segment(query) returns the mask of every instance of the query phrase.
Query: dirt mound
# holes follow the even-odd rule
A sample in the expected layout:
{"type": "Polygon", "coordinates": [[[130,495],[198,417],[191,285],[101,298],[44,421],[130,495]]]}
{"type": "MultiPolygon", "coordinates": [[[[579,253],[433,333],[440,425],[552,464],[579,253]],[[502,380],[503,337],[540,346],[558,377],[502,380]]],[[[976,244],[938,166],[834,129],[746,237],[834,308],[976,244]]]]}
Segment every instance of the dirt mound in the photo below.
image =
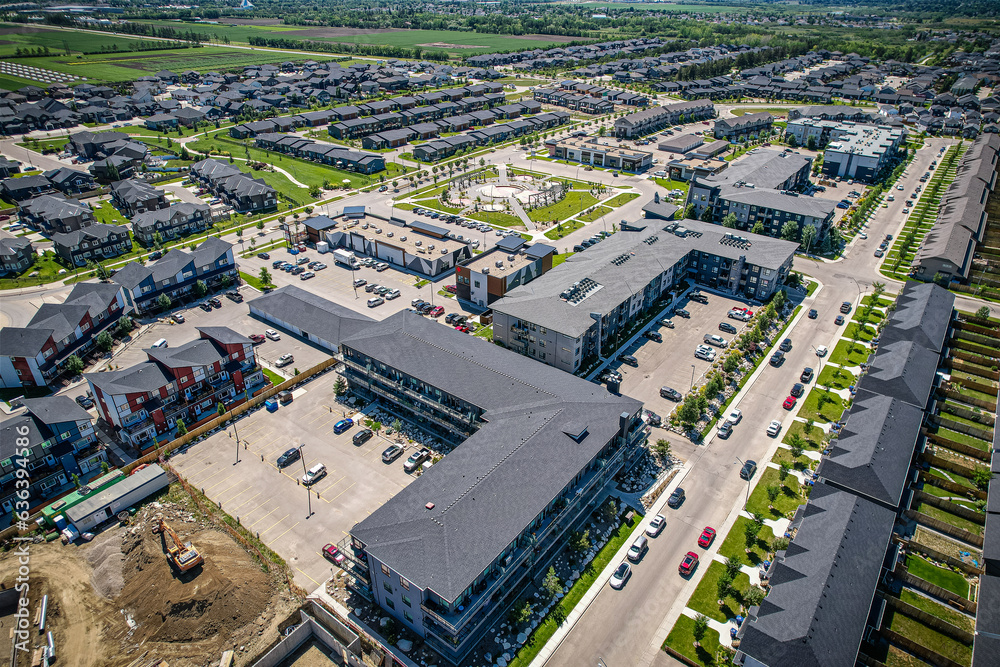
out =
{"type": "Polygon", "coordinates": [[[93,569],[90,578],[91,584],[97,594],[106,599],[112,599],[120,594],[125,584],[122,572],[123,556],[121,550],[121,536],[115,531],[106,531],[98,536],[83,552],[84,557],[93,569]]]}
{"type": "Polygon", "coordinates": [[[240,628],[259,618],[269,604],[274,587],[272,580],[244,551],[225,534],[171,511],[165,506],[139,515],[123,539],[125,584],[115,604],[126,610],[138,625],[132,639],[160,642],[182,642],[197,641],[217,636],[224,639],[240,628]],[[162,513],[184,542],[192,542],[206,560],[204,564],[186,573],[176,572],[167,561],[165,536],[152,533],[152,527],[156,522],[154,513],[162,513]]]}

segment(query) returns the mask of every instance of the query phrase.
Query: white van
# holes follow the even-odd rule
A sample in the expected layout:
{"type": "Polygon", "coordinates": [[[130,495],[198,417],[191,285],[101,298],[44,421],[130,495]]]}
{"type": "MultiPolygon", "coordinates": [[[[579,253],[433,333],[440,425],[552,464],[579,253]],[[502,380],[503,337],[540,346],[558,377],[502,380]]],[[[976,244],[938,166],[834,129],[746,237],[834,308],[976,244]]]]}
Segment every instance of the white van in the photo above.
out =
{"type": "Polygon", "coordinates": [[[151,348],[155,349],[168,347],[168,343],[165,338],[161,338],[154,343],[151,348]]]}
{"type": "Polygon", "coordinates": [[[633,562],[638,562],[647,549],[648,547],[648,538],[644,535],[639,535],[634,541],[627,554],[628,559],[633,562]]]}
{"type": "Polygon", "coordinates": [[[327,470],[324,464],[318,463],[310,468],[302,478],[303,485],[310,486],[323,478],[327,474],[327,470]]]}

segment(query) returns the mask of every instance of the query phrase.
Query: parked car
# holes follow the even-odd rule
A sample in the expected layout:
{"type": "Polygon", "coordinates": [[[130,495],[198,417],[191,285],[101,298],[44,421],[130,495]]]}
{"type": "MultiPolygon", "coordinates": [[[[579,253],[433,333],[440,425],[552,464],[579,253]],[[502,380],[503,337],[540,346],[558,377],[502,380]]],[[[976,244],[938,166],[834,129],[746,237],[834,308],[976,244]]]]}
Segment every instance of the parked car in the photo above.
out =
{"type": "Polygon", "coordinates": [[[225,295],[227,298],[237,303],[243,302],[244,298],[238,291],[234,290],[230,290],[225,293],[225,295]]]}
{"type": "Polygon", "coordinates": [[[315,277],[315,273],[311,271],[306,271],[300,275],[300,280],[307,280],[312,278],[315,277]]]}
{"type": "Polygon", "coordinates": [[[283,468],[300,459],[301,453],[298,448],[290,448],[277,458],[276,464],[278,468],[283,468]]]}
{"type": "Polygon", "coordinates": [[[783,352],[789,352],[792,348],[792,342],[790,338],[786,338],[780,343],[779,349],[783,352]]]}
{"type": "Polygon", "coordinates": [[[800,383],[795,383],[791,389],[790,393],[792,397],[796,397],[797,398],[802,396],[804,392],[804,386],[800,383]]]}
{"type": "Polygon", "coordinates": [[[89,396],[85,395],[81,395],[76,397],[75,401],[83,408],[87,410],[94,407],[95,403],[89,396]]]}
{"type": "Polygon", "coordinates": [[[333,428],[334,434],[340,434],[353,427],[354,423],[353,419],[349,418],[345,418],[336,422],[333,428]]]}
{"type": "Polygon", "coordinates": [[[684,488],[678,487],[670,495],[667,502],[668,506],[675,509],[681,505],[686,498],[684,488]]]}
{"type": "Polygon", "coordinates": [[[809,320],[810,319],[816,319],[818,316],[818,311],[815,309],[810,309],[808,313],[809,320]]]}
{"type": "Polygon", "coordinates": [[[658,414],[647,409],[644,409],[642,413],[643,420],[650,426],[654,427],[658,427],[662,425],[662,418],[658,414]]]}
{"type": "Polygon", "coordinates": [[[664,398],[678,402],[682,400],[682,396],[680,392],[672,388],[667,386],[660,387],[660,396],[664,398]]]}
{"type": "Polygon", "coordinates": [[[783,363],[784,359],[784,353],[779,350],[774,352],[770,359],[770,364],[775,367],[779,366],[783,363]]]}
{"type": "Polygon", "coordinates": [[[805,367],[800,375],[800,382],[805,383],[809,383],[814,375],[814,370],[810,367],[805,367]]]}
{"type": "Polygon", "coordinates": [[[796,397],[792,395],[788,395],[784,400],[782,404],[782,407],[787,410],[790,410],[794,408],[797,401],[796,397]]]}
{"type": "Polygon", "coordinates": [[[383,451],[382,456],[383,463],[390,463],[400,456],[404,452],[404,448],[398,444],[393,444],[383,451]]]}
{"type": "Polygon", "coordinates": [[[716,530],[711,527],[705,527],[698,539],[698,545],[704,548],[708,548],[714,540],[716,535],[716,530]]]}
{"type": "Polygon", "coordinates": [[[621,362],[629,366],[638,367],[638,360],[633,355],[625,354],[620,354],[618,358],[621,362]]]}
{"type": "Polygon", "coordinates": [[[684,556],[678,568],[679,573],[683,576],[687,576],[691,575],[698,565],[699,557],[695,552],[688,551],[684,556]]]}
{"type": "Polygon", "coordinates": [[[223,304],[221,300],[217,297],[213,297],[209,299],[209,301],[214,308],[221,308],[223,304]]]}
{"type": "Polygon", "coordinates": [[[356,433],[351,440],[356,447],[366,442],[374,436],[372,430],[365,428],[356,433]]]}
{"type": "Polygon", "coordinates": [[[631,575],[631,567],[627,562],[623,561],[613,573],[610,579],[610,586],[614,589],[618,590],[622,589],[631,575]]]}
{"type": "Polygon", "coordinates": [[[844,314],[850,313],[852,306],[851,302],[846,301],[841,304],[840,308],[840,312],[844,314]]]}
{"type": "Polygon", "coordinates": [[[674,328],[674,324],[671,320],[667,319],[663,319],[659,321],[659,324],[667,328],[671,328],[672,329],[674,328]]]}
{"type": "Polygon", "coordinates": [[[767,435],[771,437],[776,437],[780,433],[782,426],[781,422],[777,420],[772,420],[769,424],[766,430],[767,435]]]}
{"type": "Polygon", "coordinates": [[[418,468],[423,463],[431,457],[430,450],[426,448],[421,448],[421,449],[411,454],[404,464],[404,470],[408,473],[412,472],[418,468]]]}
{"type": "Polygon", "coordinates": [[[353,287],[357,288],[366,285],[367,281],[363,278],[358,278],[353,281],[353,287]]]}
{"type": "Polygon", "coordinates": [[[746,460],[740,471],[740,477],[745,480],[751,480],[756,472],[757,468],[756,462],[752,460],[746,460]]]}
{"type": "Polygon", "coordinates": [[[265,336],[269,339],[275,341],[280,340],[280,334],[276,331],[272,329],[265,330],[265,336]]]}
{"type": "Polygon", "coordinates": [[[346,560],[345,554],[340,551],[338,547],[332,544],[326,544],[322,550],[324,557],[339,566],[343,564],[346,560]]]}
{"type": "Polygon", "coordinates": [[[835,325],[839,326],[843,324],[845,320],[845,319],[843,315],[837,315],[835,319],[835,325]]]}
{"type": "Polygon", "coordinates": [[[384,299],[379,296],[368,299],[367,304],[368,308],[373,308],[381,305],[384,303],[384,299]]]}
{"type": "Polygon", "coordinates": [[[388,264],[384,262],[380,262],[375,265],[376,272],[380,272],[384,271],[389,268],[388,264]]]}
{"type": "Polygon", "coordinates": [[[828,352],[828,348],[824,345],[820,345],[815,348],[816,355],[820,357],[826,356],[828,352]]]}
{"type": "Polygon", "coordinates": [[[737,330],[735,326],[727,322],[723,322],[718,325],[719,330],[731,334],[737,334],[737,330]]]}
{"type": "Polygon", "coordinates": [[[678,316],[686,319],[691,317],[689,312],[687,310],[683,309],[677,309],[674,313],[678,316]]]}
{"type": "Polygon", "coordinates": [[[444,313],[444,308],[441,306],[433,306],[428,312],[429,317],[438,317],[444,313]]]}
{"type": "Polygon", "coordinates": [[[324,464],[318,462],[305,473],[301,479],[303,484],[306,486],[311,486],[327,475],[327,470],[324,464]]]}
{"type": "Polygon", "coordinates": [[[211,303],[207,302],[203,302],[199,304],[199,308],[200,308],[206,312],[210,312],[212,311],[212,307],[211,303]]]}
{"type": "Polygon", "coordinates": [[[658,513],[648,524],[645,530],[646,534],[652,537],[656,537],[662,531],[666,524],[666,520],[664,516],[658,513]]]}
{"type": "Polygon", "coordinates": [[[263,343],[266,339],[264,335],[260,334],[250,334],[248,337],[255,345],[263,343]]]}
{"type": "Polygon", "coordinates": [[[736,408],[731,408],[726,416],[726,421],[730,423],[734,426],[740,422],[742,418],[742,413],[740,409],[736,408]]]}
{"type": "Polygon", "coordinates": [[[279,357],[276,362],[275,365],[280,368],[288,365],[294,362],[294,358],[292,354],[284,354],[279,357]]]}
{"type": "Polygon", "coordinates": [[[599,379],[604,382],[614,382],[621,383],[623,379],[622,374],[616,371],[612,370],[607,370],[601,375],[599,379]]]}
{"type": "Polygon", "coordinates": [[[662,342],[662,336],[659,332],[651,331],[647,331],[643,333],[644,337],[655,342],[662,342]]]}

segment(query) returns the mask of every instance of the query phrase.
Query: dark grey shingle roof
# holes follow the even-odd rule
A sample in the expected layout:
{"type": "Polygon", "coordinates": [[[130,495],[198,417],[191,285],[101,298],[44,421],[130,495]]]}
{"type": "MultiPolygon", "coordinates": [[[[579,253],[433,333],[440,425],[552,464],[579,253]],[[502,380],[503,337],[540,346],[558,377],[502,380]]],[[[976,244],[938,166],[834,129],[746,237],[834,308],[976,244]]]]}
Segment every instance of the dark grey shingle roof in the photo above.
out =
{"type": "Polygon", "coordinates": [[[881,340],[883,344],[904,340],[909,340],[939,353],[944,347],[953,313],[955,297],[952,293],[932,283],[920,283],[911,281],[906,284],[897,300],[897,306],[883,330],[881,340]]]}
{"type": "Polygon", "coordinates": [[[267,316],[275,320],[293,325],[303,331],[317,336],[333,346],[339,346],[340,341],[370,327],[375,320],[295,286],[290,285],[280,288],[249,302],[251,315],[267,316]]]}
{"type": "Polygon", "coordinates": [[[841,667],[854,664],[895,519],[893,511],[821,483],[815,485],[796,536],[774,567],[770,582],[771,587],[755,618],[749,619],[740,647],[741,651],[767,665],[792,665],[826,667],[841,667]]]}
{"type": "Polygon", "coordinates": [[[73,421],[91,420],[91,416],[73,400],[66,396],[52,396],[33,399],[23,399],[22,402],[29,412],[35,416],[39,421],[45,424],[55,424],[73,421]]]}
{"type": "Polygon", "coordinates": [[[905,341],[898,341],[880,346],[862,382],[865,389],[874,393],[893,397],[923,409],[927,404],[938,367],[939,353],[932,351],[913,342],[905,341]]]}

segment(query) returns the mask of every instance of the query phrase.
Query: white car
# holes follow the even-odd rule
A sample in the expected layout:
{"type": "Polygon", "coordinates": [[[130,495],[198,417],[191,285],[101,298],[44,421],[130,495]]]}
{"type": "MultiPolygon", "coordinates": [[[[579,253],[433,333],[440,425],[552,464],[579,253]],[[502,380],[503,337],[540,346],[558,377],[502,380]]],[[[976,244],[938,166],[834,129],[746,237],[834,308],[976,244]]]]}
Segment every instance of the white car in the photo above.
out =
{"type": "Polygon", "coordinates": [[[726,421],[734,425],[738,424],[742,417],[742,413],[740,409],[736,408],[732,408],[728,413],[726,417],[726,421]]]}
{"type": "Polygon", "coordinates": [[[781,422],[777,420],[772,420],[769,424],[766,430],[767,435],[772,437],[776,437],[780,433],[782,426],[781,422]]]}
{"type": "Polygon", "coordinates": [[[896,188],[899,191],[903,191],[904,189],[903,185],[897,185],[896,188]]]}
{"type": "Polygon", "coordinates": [[[294,362],[294,358],[292,354],[284,354],[279,357],[276,362],[275,365],[280,368],[288,365],[294,362]]]}
{"type": "Polygon", "coordinates": [[[650,522],[645,530],[646,534],[652,537],[657,536],[662,531],[666,524],[666,520],[664,516],[658,513],[650,522]]]}
{"type": "Polygon", "coordinates": [[[868,237],[868,236],[865,232],[862,232],[858,234],[861,239],[867,239],[868,237]]]}
{"type": "Polygon", "coordinates": [[[828,348],[825,346],[821,345],[817,347],[815,351],[817,356],[822,357],[826,356],[828,352],[828,348]]]}
{"type": "Polygon", "coordinates": [[[280,334],[276,331],[272,329],[265,330],[265,336],[269,339],[275,341],[280,340],[280,334]]]}
{"type": "Polygon", "coordinates": [[[631,574],[631,569],[628,563],[624,561],[622,562],[611,576],[610,583],[611,587],[617,590],[622,589],[631,574]]]}

